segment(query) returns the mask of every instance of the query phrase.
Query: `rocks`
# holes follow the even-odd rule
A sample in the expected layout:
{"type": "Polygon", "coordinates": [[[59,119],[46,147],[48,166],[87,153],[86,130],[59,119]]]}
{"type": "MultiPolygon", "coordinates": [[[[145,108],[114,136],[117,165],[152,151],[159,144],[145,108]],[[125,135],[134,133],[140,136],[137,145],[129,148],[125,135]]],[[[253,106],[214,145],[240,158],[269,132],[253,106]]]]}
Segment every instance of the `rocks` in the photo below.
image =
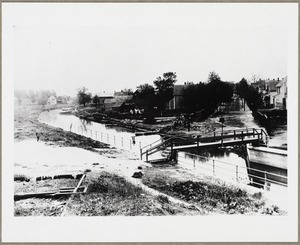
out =
{"type": "Polygon", "coordinates": [[[252,196],[253,198],[260,199],[262,198],[262,193],[260,192],[256,193],[255,192],[252,196]]]}
{"type": "Polygon", "coordinates": [[[141,179],[143,175],[143,173],[141,172],[133,172],[135,173],[131,176],[134,178],[138,178],[141,179]]]}
{"type": "Polygon", "coordinates": [[[46,180],[51,179],[53,178],[50,176],[38,176],[40,177],[36,177],[36,181],[46,180]]]}

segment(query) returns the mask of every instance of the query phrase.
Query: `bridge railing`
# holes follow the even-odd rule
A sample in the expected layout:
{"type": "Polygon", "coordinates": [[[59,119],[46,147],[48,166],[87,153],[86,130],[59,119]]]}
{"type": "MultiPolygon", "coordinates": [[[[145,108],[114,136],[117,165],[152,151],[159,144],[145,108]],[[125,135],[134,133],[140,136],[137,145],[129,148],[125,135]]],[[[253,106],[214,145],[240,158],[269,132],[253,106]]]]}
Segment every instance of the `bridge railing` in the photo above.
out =
{"type": "Polygon", "coordinates": [[[198,170],[202,174],[206,176],[211,176],[227,180],[231,182],[236,182],[242,184],[248,185],[252,185],[269,190],[270,185],[277,185],[287,187],[288,181],[287,177],[283,175],[275,174],[270,172],[235,164],[230,163],[212,158],[210,158],[190,153],[183,153],[186,155],[178,155],[178,164],[182,165],[191,170],[198,170]]]}

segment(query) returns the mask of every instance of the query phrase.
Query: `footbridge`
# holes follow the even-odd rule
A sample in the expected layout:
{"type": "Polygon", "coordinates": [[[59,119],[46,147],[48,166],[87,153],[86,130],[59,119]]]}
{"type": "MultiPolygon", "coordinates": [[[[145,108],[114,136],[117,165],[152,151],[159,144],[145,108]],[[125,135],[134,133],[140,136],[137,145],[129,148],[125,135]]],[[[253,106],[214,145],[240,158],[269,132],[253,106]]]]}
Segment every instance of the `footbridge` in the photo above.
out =
{"type": "MultiPolygon", "coordinates": [[[[203,135],[197,134],[186,136],[163,135],[163,139],[153,143],[140,149],[140,156],[142,160],[144,155],[148,163],[149,159],[149,156],[157,152],[162,151],[168,152],[169,158],[172,159],[172,157],[176,151],[182,151],[190,149],[196,149],[216,147],[222,147],[238,145],[246,144],[250,144],[258,146],[266,145],[268,142],[268,134],[264,129],[260,128],[242,128],[244,129],[232,130],[216,131],[212,133],[203,135]]],[[[167,158],[163,159],[158,160],[167,160],[167,158]]]]}

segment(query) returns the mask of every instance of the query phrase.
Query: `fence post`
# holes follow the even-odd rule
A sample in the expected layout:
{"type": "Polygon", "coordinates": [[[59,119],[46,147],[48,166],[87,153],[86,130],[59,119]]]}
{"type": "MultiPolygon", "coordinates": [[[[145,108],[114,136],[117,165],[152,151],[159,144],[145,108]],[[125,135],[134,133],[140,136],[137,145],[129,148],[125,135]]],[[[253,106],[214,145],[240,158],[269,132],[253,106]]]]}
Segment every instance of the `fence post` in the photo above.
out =
{"type": "Polygon", "coordinates": [[[241,131],[242,142],[244,140],[243,131],[241,131]]]}
{"type": "Polygon", "coordinates": [[[236,180],[238,183],[238,165],[236,165],[236,180]]]}
{"type": "Polygon", "coordinates": [[[221,140],[221,145],[223,148],[223,127],[222,127],[221,140]]]}
{"type": "Polygon", "coordinates": [[[148,162],[148,149],[146,152],[146,162],[148,162]]]}
{"type": "Polygon", "coordinates": [[[255,137],[255,131],[253,127],[253,137],[255,137]]]}
{"type": "Polygon", "coordinates": [[[197,146],[199,146],[199,135],[197,135],[197,146]]]}
{"type": "Polygon", "coordinates": [[[193,157],[193,163],[195,169],[195,159],[193,157]]]}
{"type": "Polygon", "coordinates": [[[142,157],[143,153],[142,155],[142,149],[140,149],[140,157],[142,161],[142,157]]]}
{"type": "Polygon", "coordinates": [[[236,130],[234,130],[234,141],[236,138],[236,130]]]}
{"type": "Polygon", "coordinates": [[[215,160],[213,158],[213,175],[215,175],[215,160]]]}
{"type": "Polygon", "coordinates": [[[264,189],[266,189],[267,185],[267,173],[268,172],[264,171],[264,189]]]}

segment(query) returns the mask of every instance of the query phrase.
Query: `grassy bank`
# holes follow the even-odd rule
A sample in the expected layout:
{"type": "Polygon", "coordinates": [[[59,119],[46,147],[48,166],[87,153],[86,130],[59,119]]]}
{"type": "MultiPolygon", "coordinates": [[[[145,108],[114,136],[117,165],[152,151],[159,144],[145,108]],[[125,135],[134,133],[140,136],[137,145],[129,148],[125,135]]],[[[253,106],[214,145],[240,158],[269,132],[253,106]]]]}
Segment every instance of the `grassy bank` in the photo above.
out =
{"type": "Polygon", "coordinates": [[[214,179],[208,179],[208,178],[196,181],[188,180],[188,178],[178,178],[174,177],[169,173],[161,169],[159,170],[152,168],[148,168],[145,172],[143,180],[143,184],[161,192],[187,202],[193,204],[194,204],[210,213],[225,214],[256,214],[279,215],[285,214],[285,212],[281,210],[275,205],[268,204],[261,192],[251,194],[245,190],[233,185],[228,184],[220,180],[214,179]]]}
{"type": "Polygon", "coordinates": [[[68,216],[114,216],[118,215],[125,216],[149,216],[172,215],[196,215],[201,213],[195,209],[194,210],[184,206],[170,202],[166,196],[154,196],[147,193],[140,187],[130,183],[123,178],[117,175],[103,171],[104,172],[99,172],[89,173],[86,180],[89,183],[87,193],[83,195],[79,194],[72,196],[65,209],[63,215],[68,216]]]}

